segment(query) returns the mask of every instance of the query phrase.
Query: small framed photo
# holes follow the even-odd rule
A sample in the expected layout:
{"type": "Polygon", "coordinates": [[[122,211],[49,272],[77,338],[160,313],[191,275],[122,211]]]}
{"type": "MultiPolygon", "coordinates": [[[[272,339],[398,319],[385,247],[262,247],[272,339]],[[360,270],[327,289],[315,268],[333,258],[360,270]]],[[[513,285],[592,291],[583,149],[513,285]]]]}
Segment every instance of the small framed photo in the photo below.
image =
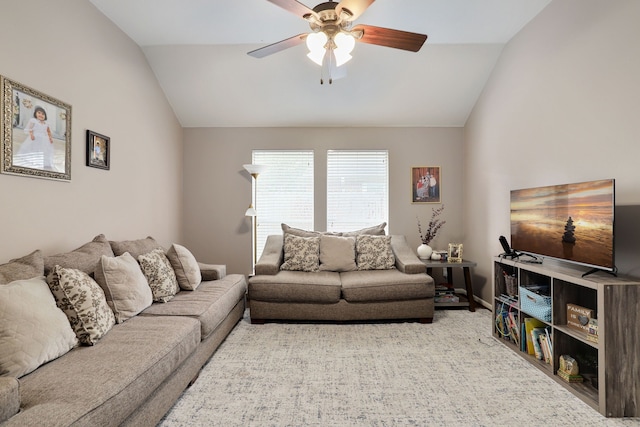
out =
{"type": "Polygon", "coordinates": [[[0,172],[10,174],[67,181],[71,181],[71,106],[51,96],[0,75],[0,134],[1,138],[0,161],[0,172]]]}
{"type": "Polygon", "coordinates": [[[420,167],[411,167],[411,183],[412,203],[441,203],[441,168],[438,166],[420,166],[420,167]]]}
{"type": "Polygon", "coordinates": [[[448,256],[448,262],[462,262],[463,244],[459,243],[449,243],[448,256]]]}
{"type": "Polygon", "coordinates": [[[87,130],[87,139],[86,162],[86,166],[109,170],[110,168],[110,138],[104,135],[99,134],[90,130],[87,130]]]}

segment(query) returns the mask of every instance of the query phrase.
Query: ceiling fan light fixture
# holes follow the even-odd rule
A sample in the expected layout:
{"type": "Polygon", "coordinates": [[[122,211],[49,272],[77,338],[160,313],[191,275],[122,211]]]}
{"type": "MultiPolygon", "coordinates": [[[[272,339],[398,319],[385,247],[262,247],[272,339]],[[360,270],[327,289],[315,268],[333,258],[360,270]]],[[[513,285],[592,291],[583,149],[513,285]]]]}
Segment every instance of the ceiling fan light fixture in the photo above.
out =
{"type": "Polygon", "coordinates": [[[324,53],[326,43],[327,43],[328,39],[327,35],[321,31],[308,34],[306,38],[306,45],[310,52],[318,52],[320,51],[324,53]]]}

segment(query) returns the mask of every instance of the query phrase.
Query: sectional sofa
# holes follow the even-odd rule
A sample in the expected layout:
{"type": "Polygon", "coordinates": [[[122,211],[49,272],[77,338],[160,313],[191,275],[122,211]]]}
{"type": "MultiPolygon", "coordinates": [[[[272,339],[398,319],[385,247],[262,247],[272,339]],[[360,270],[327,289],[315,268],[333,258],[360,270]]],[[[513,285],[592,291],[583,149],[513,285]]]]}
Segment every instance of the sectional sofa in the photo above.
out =
{"type": "Polygon", "coordinates": [[[0,426],[154,426],[171,407],[243,315],[245,308],[246,281],[243,275],[226,274],[225,266],[199,264],[186,248],[174,244],[166,251],[152,238],[115,242],[101,235],[70,253],[44,256],[38,251],[0,266],[0,426]],[[175,280],[163,280],[175,274],[175,280]]]}

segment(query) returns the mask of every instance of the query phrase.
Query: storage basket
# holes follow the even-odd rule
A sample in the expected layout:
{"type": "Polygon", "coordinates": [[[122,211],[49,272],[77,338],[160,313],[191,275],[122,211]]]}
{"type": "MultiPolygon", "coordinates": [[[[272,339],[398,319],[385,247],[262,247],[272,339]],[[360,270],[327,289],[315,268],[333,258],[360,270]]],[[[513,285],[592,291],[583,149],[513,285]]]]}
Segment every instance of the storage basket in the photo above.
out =
{"type": "Polygon", "coordinates": [[[514,276],[509,276],[505,275],[504,277],[506,288],[506,292],[509,296],[513,296],[513,297],[517,296],[518,285],[517,284],[517,278],[514,276]]]}
{"type": "Polygon", "coordinates": [[[519,287],[520,294],[520,298],[519,298],[521,310],[530,315],[536,318],[547,322],[551,322],[551,297],[549,296],[538,294],[524,287],[519,287]]]}

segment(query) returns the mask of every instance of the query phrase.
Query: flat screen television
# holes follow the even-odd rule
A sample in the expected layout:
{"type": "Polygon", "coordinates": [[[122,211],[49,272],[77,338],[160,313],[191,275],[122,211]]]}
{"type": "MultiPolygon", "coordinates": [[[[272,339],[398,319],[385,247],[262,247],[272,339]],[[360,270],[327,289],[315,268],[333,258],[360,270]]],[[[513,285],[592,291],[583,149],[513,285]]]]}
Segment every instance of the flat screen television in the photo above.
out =
{"type": "Polygon", "coordinates": [[[532,255],[539,255],[567,261],[601,270],[615,271],[614,242],[615,180],[609,179],[579,183],[512,190],[510,197],[511,246],[516,251],[532,255]]]}

